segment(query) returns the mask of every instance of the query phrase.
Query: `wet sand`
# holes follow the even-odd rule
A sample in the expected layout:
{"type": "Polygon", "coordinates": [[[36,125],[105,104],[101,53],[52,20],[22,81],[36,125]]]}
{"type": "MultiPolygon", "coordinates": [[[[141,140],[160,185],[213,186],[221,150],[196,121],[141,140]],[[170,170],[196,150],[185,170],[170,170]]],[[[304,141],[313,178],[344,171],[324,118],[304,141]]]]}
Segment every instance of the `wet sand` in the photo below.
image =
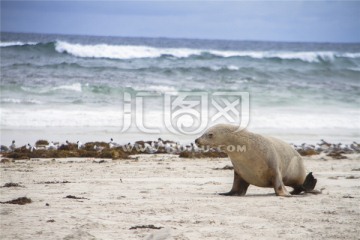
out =
{"type": "Polygon", "coordinates": [[[360,154],[346,155],[349,159],[335,160],[322,154],[304,158],[307,171],[312,171],[318,180],[317,189],[323,189],[321,195],[305,195],[286,198],[275,196],[273,189],[250,186],[246,197],[226,197],[215,194],[231,190],[233,175],[232,170],[214,170],[231,164],[227,158],[199,159],[184,159],[174,155],[136,155],[127,160],[92,159],[86,158],[60,159],[34,159],[1,164],[1,186],[9,182],[18,183],[23,186],[0,188],[0,201],[4,202],[20,197],[28,197],[33,201],[27,205],[0,204],[1,232],[1,239],[359,239],[360,215],[359,201],[360,195],[360,154]]]}

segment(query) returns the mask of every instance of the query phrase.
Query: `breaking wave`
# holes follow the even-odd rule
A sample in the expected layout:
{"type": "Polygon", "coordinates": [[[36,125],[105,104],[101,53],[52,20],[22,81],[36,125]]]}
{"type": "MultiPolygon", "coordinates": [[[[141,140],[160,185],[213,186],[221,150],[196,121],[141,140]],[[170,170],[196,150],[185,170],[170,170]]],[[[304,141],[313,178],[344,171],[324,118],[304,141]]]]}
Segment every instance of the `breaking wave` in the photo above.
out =
{"type": "MultiPolygon", "coordinates": [[[[147,46],[125,45],[119,45],[99,44],[89,45],[77,43],[71,43],[64,41],[57,41],[49,43],[21,42],[1,42],[0,47],[10,47],[25,48],[35,45],[45,51],[50,51],[64,54],[68,54],[80,58],[92,58],[115,59],[123,60],[147,58],[162,58],[160,57],[177,58],[204,57],[209,58],[241,58],[264,59],[289,60],[298,60],[306,62],[328,62],[333,61],[337,58],[346,58],[351,59],[360,58],[360,52],[351,53],[347,52],[323,51],[242,51],[234,50],[230,51],[207,49],[179,48],[160,48],[147,46]]],[[[237,70],[233,66],[230,70],[237,70]]]]}
{"type": "Polygon", "coordinates": [[[165,56],[180,58],[187,58],[193,56],[211,55],[215,57],[221,57],[225,58],[234,57],[248,57],[258,59],[275,58],[287,60],[299,60],[307,62],[330,61],[340,57],[343,58],[360,58],[360,53],[340,53],[329,51],[306,52],[266,51],[226,51],[201,49],[179,48],[157,48],[145,46],[117,45],[109,45],[105,44],[91,45],[74,44],[61,41],[55,43],[55,50],[61,53],[67,53],[77,57],[92,58],[126,59],[145,58],[157,58],[165,56]]]}
{"type": "Polygon", "coordinates": [[[19,46],[32,45],[36,45],[39,43],[35,42],[23,42],[18,41],[14,42],[0,42],[0,47],[4,47],[19,46]]]}

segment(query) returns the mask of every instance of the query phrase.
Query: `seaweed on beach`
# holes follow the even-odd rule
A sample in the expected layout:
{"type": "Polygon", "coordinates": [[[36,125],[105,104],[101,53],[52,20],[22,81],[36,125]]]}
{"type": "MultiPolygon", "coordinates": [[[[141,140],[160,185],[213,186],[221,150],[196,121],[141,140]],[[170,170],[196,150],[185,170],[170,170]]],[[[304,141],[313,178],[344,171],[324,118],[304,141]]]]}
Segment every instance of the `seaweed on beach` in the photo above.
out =
{"type": "Polygon", "coordinates": [[[344,152],[340,152],[339,151],[335,152],[332,152],[326,155],[332,157],[334,159],[347,159],[347,157],[341,154],[344,152]]]}
{"type": "Polygon", "coordinates": [[[36,184],[57,184],[68,183],[72,183],[66,180],[63,181],[51,181],[39,182],[36,184]]]}
{"type": "Polygon", "coordinates": [[[121,159],[127,159],[129,157],[130,153],[124,151],[121,147],[116,147],[118,148],[106,149],[104,150],[99,153],[99,157],[102,158],[121,159]]]}
{"type": "Polygon", "coordinates": [[[210,152],[212,151],[204,152],[199,152],[183,151],[185,152],[181,152],[179,155],[180,158],[226,158],[227,156],[227,154],[223,152],[216,152],[218,151],[210,152]]]}
{"type": "Polygon", "coordinates": [[[297,150],[300,155],[303,156],[307,156],[318,155],[319,153],[313,149],[299,149],[297,150]]]}
{"type": "Polygon", "coordinates": [[[58,150],[71,151],[76,151],[78,148],[77,144],[73,143],[66,143],[68,144],[63,144],[59,146],[58,150]]]}
{"type": "Polygon", "coordinates": [[[354,176],[353,175],[345,177],[345,179],[359,179],[360,177],[354,176]]]}
{"type": "Polygon", "coordinates": [[[75,199],[83,199],[90,200],[87,198],[81,197],[77,197],[72,195],[68,195],[64,198],[75,199]]]}
{"type": "Polygon", "coordinates": [[[234,167],[229,165],[227,165],[222,168],[213,168],[213,170],[234,170],[234,167]]]}
{"type": "Polygon", "coordinates": [[[23,205],[31,203],[33,201],[29,198],[25,197],[22,197],[8,201],[4,202],[0,202],[2,204],[14,204],[23,205]]]}
{"type": "Polygon", "coordinates": [[[105,160],[101,160],[99,161],[93,161],[93,163],[98,163],[98,164],[107,162],[105,160]]]}
{"type": "MultiPolygon", "coordinates": [[[[125,145],[112,144],[104,142],[89,142],[79,146],[75,143],[67,142],[57,147],[57,149],[48,149],[49,142],[46,140],[38,140],[36,143],[37,149],[32,148],[30,149],[25,146],[20,147],[15,149],[2,152],[3,157],[15,160],[35,158],[68,158],[72,157],[79,158],[83,157],[88,158],[107,158],[115,160],[118,159],[128,159],[130,155],[145,154],[177,154],[181,158],[226,158],[227,154],[216,149],[211,149],[207,151],[200,150],[196,151],[185,149],[185,151],[180,151],[181,149],[177,144],[174,152],[169,152],[162,146],[154,147],[152,146],[158,144],[153,141],[137,141],[133,144],[129,143],[125,145]],[[151,145],[151,148],[145,148],[146,144],[151,145]]],[[[360,145],[355,142],[350,145],[340,146],[343,144],[332,144],[322,140],[319,146],[305,144],[297,145],[291,144],[298,153],[303,156],[309,156],[324,153],[335,159],[346,159],[347,157],[341,154],[360,153],[360,145]]],[[[9,162],[2,159],[2,163],[9,162]]],[[[164,141],[169,142],[175,143],[172,141],[164,141]]]]}
{"type": "Polygon", "coordinates": [[[5,183],[2,187],[1,185],[2,188],[17,187],[25,187],[17,183],[8,182],[10,183],[5,183]]]}
{"type": "Polygon", "coordinates": [[[46,140],[37,140],[35,144],[36,147],[40,146],[49,145],[49,142],[46,140]]]}
{"type": "Polygon", "coordinates": [[[87,151],[98,151],[95,149],[95,145],[97,147],[105,148],[103,149],[109,148],[109,144],[105,142],[87,142],[89,143],[85,143],[84,148],[87,151]]]}
{"type": "Polygon", "coordinates": [[[164,227],[157,227],[153,225],[135,225],[137,226],[133,226],[129,228],[130,230],[141,229],[161,229],[164,227]]]}
{"type": "Polygon", "coordinates": [[[0,163],[5,163],[3,164],[7,163],[11,163],[12,161],[13,160],[6,158],[2,158],[4,159],[1,159],[0,163]]]}
{"type": "Polygon", "coordinates": [[[121,147],[115,148],[110,149],[109,147],[105,148],[101,151],[96,151],[94,148],[95,145],[102,144],[98,146],[105,146],[106,143],[100,142],[96,142],[94,143],[87,143],[84,149],[80,149],[76,148],[72,145],[61,145],[58,150],[50,150],[40,149],[31,151],[24,146],[20,148],[18,148],[11,152],[7,152],[3,153],[3,157],[10,158],[16,160],[22,159],[39,158],[66,158],[75,157],[98,158],[124,159],[127,159],[130,153],[124,151],[121,147]]]}
{"type": "Polygon", "coordinates": [[[18,148],[17,148],[13,151],[12,152],[8,152],[2,153],[3,157],[15,159],[29,159],[28,154],[31,152],[27,150],[25,146],[23,146],[18,148]]]}

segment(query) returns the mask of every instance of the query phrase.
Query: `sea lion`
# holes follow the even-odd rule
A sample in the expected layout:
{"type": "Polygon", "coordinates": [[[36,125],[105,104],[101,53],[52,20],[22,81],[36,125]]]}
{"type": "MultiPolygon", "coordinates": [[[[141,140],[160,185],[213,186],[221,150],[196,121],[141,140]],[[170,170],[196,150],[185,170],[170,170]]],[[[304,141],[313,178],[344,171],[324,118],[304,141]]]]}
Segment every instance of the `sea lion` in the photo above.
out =
{"type": "Polygon", "coordinates": [[[241,196],[245,195],[250,184],[260,187],[273,187],[277,196],[291,196],[284,186],[289,186],[294,189],[290,194],[299,194],[302,192],[311,192],[313,191],[317,181],[313,176],[311,172],[306,176],[304,164],[301,155],[288,144],[278,139],[271,137],[267,137],[244,130],[238,131],[238,126],[226,124],[218,124],[208,129],[202,136],[195,140],[195,143],[201,146],[208,146],[218,148],[227,153],[234,167],[234,180],[232,188],[229,193],[223,193],[220,195],[237,195],[241,196]]]}

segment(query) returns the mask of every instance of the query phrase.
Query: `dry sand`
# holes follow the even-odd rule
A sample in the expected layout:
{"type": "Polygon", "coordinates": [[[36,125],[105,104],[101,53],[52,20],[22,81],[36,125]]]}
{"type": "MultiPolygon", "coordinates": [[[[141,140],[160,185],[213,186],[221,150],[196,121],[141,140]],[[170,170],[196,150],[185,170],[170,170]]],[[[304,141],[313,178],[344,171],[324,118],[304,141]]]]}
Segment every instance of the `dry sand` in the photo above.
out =
{"type": "Polygon", "coordinates": [[[0,201],[6,201],[25,196],[32,199],[32,203],[24,205],[0,204],[1,230],[1,239],[303,239],[359,239],[360,217],[360,155],[347,155],[350,159],[342,160],[332,160],[323,156],[306,157],[305,161],[308,171],[313,171],[318,181],[317,189],[324,188],[322,195],[308,195],[286,198],[274,196],[274,190],[250,186],[246,197],[232,197],[220,196],[215,193],[229,191],[232,185],[233,172],[229,170],[213,170],[231,164],[228,159],[181,159],[176,156],[166,155],[142,155],[130,160],[106,161],[100,164],[98,159],[35,159],[13,163],[1,164],[1,186],[8,182],[19,183],[25,187],[0,188],[0,201]],[[153,225],[162,229],[129,229],[138,225],[153,225]],[[68,199],[67,194],[87,199],[68,199]],[[55,183],[65,181],[71,183],[55,183]]]}

